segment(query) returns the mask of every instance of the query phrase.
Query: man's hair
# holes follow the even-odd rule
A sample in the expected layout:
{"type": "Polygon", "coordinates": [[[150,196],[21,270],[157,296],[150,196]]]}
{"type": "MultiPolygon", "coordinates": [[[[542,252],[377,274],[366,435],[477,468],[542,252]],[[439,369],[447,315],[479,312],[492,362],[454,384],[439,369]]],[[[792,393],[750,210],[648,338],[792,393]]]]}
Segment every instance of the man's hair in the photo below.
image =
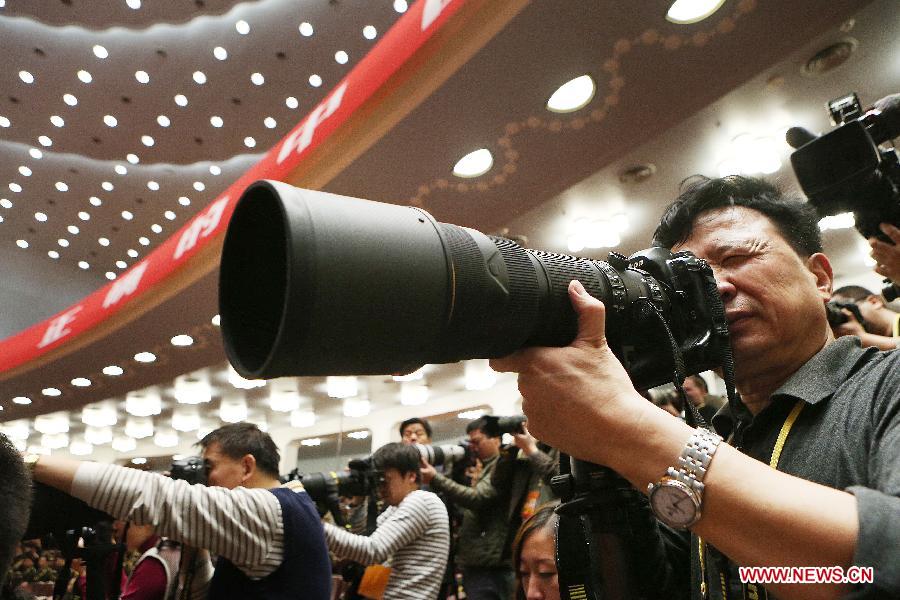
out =
{"type": "Polygon", "coordinates": [[[871,291],[864,287],[856,285],[847,285],[833,291],[833,296],[841,296],[850,299],[855,303],[866,299],[867,297],[875,295],[871,291]]]}
{"type": "Polygon", "coordinates": [[[396,468],[402,475],[411,472],[415,472],[416,476],[416,481],[419,481],[420,475],[420,456],[419,452],[415,447],[411,445],[394,442],[380,447],[372,456],[372,463],[375,468],[382,471],[388,468],[396,468]]]}
{"type": "Polygon", "coordinates": [[[4,581],[17,546],[28,524],[31,502],[31,479],[21,457],[5,435],[0,432],[0,496],[3,500],[4,509],[0,523],[0,586],[4,581]]]}
{"type": "Polygon", "coordinates": [[[705,380],[699,375],[692,375],[687,379],[693,380],[696,385],[701,388],[704,392],[708,392],[708,386],[705,380]]]}
{"type": "Polygon", "coordinates": [[[763,179],[734,175],[712,179],[700,176],[690,178],[684,182],[681,194],[664,212],[653,237],[653,245],[670,248],[685,241],[691,235],[696,218],[705,212],[721,208],[738,206],[756,210],[771,220],[781,234],[799,256],[806,257],[822,251],[821,234],[818,225],[818,215],[813,207],[806,202],[785,196],[775,185],[763,179]]]}
{"type": "Polygon", "coordinates": [[[233,459],[239,459],[248,454],[252,455],[256,461],[257,468],[269,475],[277,477],[279,473],[280,454],[276,445],[269,435],[258,428],[254,423],[240,422],[222,426],[208,434],[198,442],[199,447],[206,449],[214,443],[219,444],[222,453],[233,459]]]}
{"type": "Polygon", "coordinates": [[[420,424],[424,428],[427,435],[430,439],[432,436],[432,428],[430,424],[427,420],[416,417],[412,417],[414,418],[407,419],[402,422],[399,427],[399,431],[401,436],[402,437],[406,428],[410,425],[415,424],[420,424]]]}
{"type": "Polygon", "coordinates": [[[482,432],[485,436],[494,438],[495,437],[501,437],[495,433],[493,428],[489,426],[489,420],[483,416],[469,422],[466,427],[466,433],[468,434],[477,430],[482,432]]]}

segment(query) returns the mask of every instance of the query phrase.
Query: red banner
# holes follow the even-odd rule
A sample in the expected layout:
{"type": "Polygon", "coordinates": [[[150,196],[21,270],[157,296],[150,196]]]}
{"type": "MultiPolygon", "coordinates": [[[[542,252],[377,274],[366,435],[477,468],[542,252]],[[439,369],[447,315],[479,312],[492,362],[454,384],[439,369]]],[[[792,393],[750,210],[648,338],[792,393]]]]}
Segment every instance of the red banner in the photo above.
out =
{"type": "Polygon", "coordinates": [[[169,278],[201,250],[223,234],[238,198],[249,184],[259,179],[285,180],[319,146],[332,135],[404,65],[467,0],[419,0],[407,11],[372,49],[320,103],[255,165],[171,237],[114,281],[52,317],[0,342],[0,373],[10,371],[55,349],[90,331],[169,278]]]}

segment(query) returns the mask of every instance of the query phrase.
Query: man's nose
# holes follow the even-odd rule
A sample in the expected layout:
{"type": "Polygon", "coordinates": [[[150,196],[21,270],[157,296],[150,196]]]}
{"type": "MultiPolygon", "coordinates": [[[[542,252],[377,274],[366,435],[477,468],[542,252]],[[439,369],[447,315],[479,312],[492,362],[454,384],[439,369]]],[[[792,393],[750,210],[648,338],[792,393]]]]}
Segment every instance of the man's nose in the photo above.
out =
{"type": "Polygon", "coordinates": [[[724,304],[731,300],[736,296],[736,288],[726,273],[714,270],[714,274],[716,281],[718,292],[724,304]]]}

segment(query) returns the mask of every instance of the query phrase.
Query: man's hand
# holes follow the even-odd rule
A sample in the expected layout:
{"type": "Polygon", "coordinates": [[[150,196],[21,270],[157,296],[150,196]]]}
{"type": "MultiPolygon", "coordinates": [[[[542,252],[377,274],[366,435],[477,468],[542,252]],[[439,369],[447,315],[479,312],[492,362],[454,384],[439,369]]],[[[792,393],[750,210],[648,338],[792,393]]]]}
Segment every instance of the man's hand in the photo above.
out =
{"type": "Polygon", "coordinates": [[[423,484],[427,485],[432,481],[436,474],[436,469],[429,463],[425,459],[420,457],[420,470],[421,480],[423,484]]]}
{"type": "Polygon", "coordinates": [[[850,335],[861,337],[866,333],[865,329],[852,312],[846,308],[842,308],[841,311],[847,318],[845,322],[832,327],[835,337],[840,337],[850,335]]]}
{"type": "Polygon", "coordinates": [[[568,289],[570,299],[578,317],[578,334],[570,345],[562,348],[535,347],[522,349],[507,357],[490,361],[494,371],[519,373],[519,389],[523,397],[523,409],[528,417],[529,427],[539,439],[577,458],[613,467],[620,461],[627,461],[627,441],[619,440],[619,435],[640,434],[639,421],[646,410],[657,410],[636,392],[624,368],[609,348],[605,336],[605,309],[602,303],[588,294],[580,282],[571,281],[568,289]]]}
{"type": "Polygon", "coordinates": [[[514,439],[514,444],[528,456],[531,456],[538,452],[537,441],[528,431],[527,426],[523,426],[523,433],[513,433],[512,435],[514,439]]]}
{"type": "Polygon", "coordinates": [[[896,283],[900,283],[900,229],[888,223],[882,223],[880,226],[881,231],[893,241],[893,245],[873,237],[868,239],[869,243],[872,248],[871,256],[878,263],[874,270],[881,275],[890,279],[896,283]]]}

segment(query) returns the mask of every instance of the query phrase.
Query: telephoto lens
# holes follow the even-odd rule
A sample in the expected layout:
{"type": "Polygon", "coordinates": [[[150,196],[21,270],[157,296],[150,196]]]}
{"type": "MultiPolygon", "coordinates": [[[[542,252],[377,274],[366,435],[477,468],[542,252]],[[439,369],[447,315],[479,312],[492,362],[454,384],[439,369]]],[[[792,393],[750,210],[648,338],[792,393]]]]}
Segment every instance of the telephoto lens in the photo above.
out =
{"type": "Polygon", "coordinates": [[[628,258],[614,253],[607,262],[524,248],[512,241],[436,220],[424,210],[297,188],[281,182],[262,180],[250,185],[237,204],[225,236],[220,269],[221,330],[228,359],[241,375],[248,378],[409,373],[426,364],[505,356],[524,346],[563,346],[573,341],[578,323],[566,289],[574,278],[607,306],[607,339],[637,385],[654,386],[673,379],[672,349],[676,344],[690,373],[718,367],[728,330],[710,267],[688,252],[674,254],[663,248],[652,248],[628,258]]]}
{"type": "Polygon", "coordinates": [[[464,458],[466,454],[466,448],[461,445],[432,445],[414,444],[414,446],[419,452],[421,457],[431,465],[438,466],[458,461],[464,458]]]}

